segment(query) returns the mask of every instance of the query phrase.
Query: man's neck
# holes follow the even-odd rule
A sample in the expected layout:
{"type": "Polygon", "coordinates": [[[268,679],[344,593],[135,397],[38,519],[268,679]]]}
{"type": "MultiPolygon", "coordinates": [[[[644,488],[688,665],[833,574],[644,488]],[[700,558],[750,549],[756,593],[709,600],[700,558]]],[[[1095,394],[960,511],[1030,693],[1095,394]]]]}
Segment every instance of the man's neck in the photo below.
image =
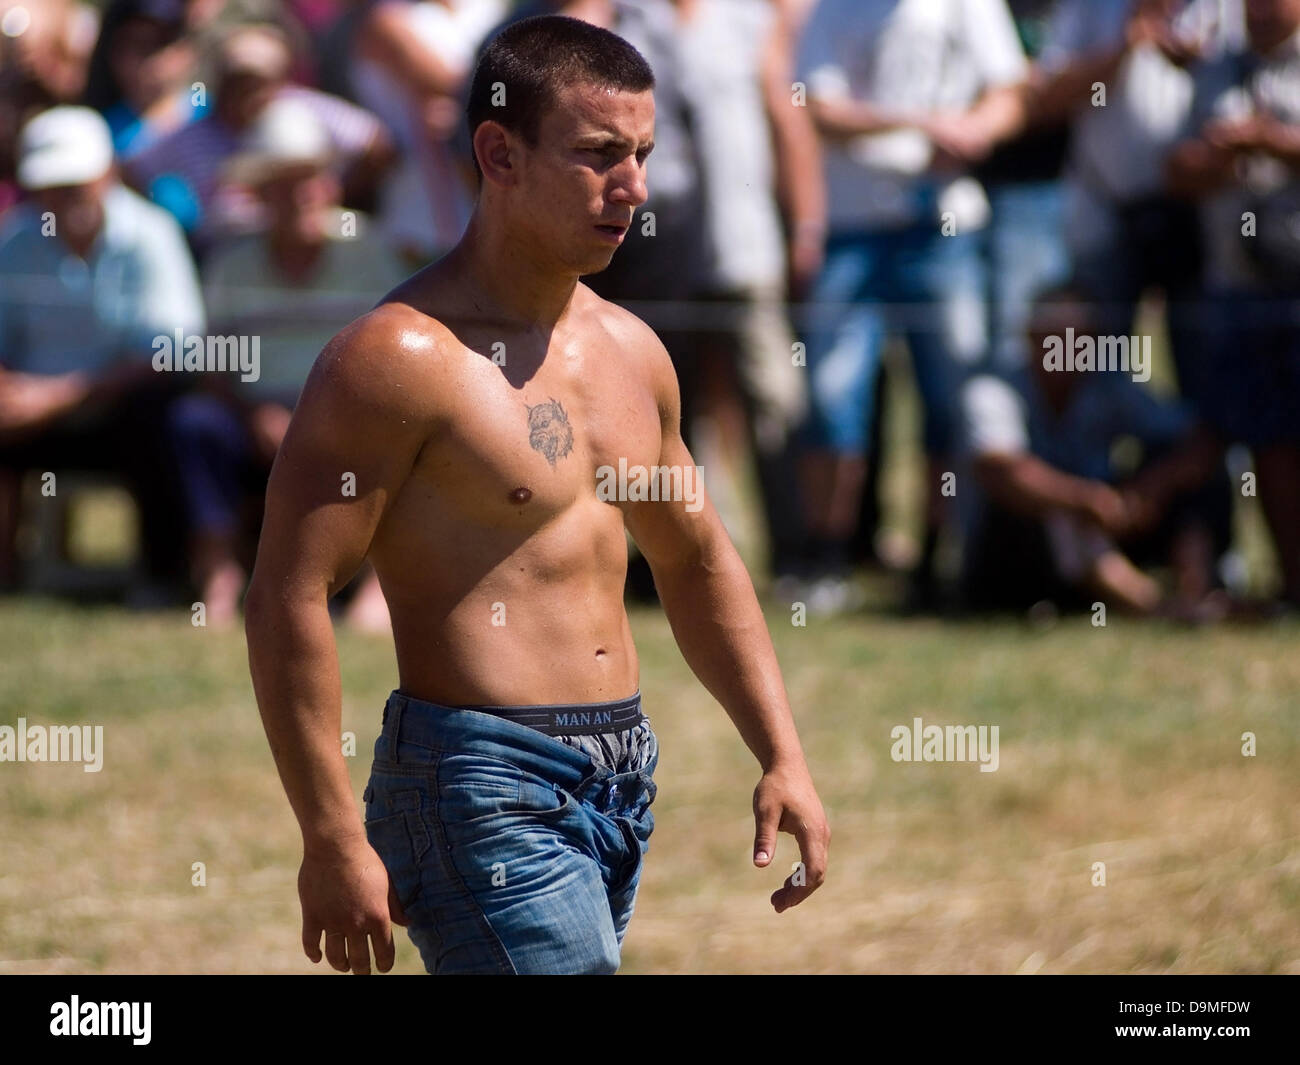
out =
{"type": "Polygon", "coordinates": [[[475,211],[462,239],[448,256],[454,273],[465,278],[472,292],[476,308],[525,329],[552,331],[569,309],[579,278],[558,272],[551,263],[539,261],[521,248],[517,241],[509,240],[504,231],[484,223],[481,213],[475,211]]]}

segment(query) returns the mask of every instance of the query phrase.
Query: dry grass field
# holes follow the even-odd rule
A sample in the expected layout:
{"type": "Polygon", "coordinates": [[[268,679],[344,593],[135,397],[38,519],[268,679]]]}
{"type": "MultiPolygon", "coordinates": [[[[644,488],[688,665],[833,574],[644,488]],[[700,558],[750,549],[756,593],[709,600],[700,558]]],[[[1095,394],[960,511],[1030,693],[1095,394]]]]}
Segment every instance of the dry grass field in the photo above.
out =
{"type": "MultiPolygon", "coordinates": [[[[662,740],[657,825],[625,951],[624,972],[986,972],[1300,972],[1300,661],[1297,623],[1199,632],[1114,619],[1102,630],[1080,616],[1040,629],[1015,621],[958,623],[873,616],[798,628],[779,610],[769,615],[804,742],[834,829],[829,880],[809,902],[778,917],[766,901],[796,857],[792,838],[782,835],[775,866],[760,872],[749,863],[756,766],[723,713],[683,665],[661,613],[635,611],[646,710],[662,740]],[[986,774],[974,764],[893,762],[889,730],[919,716],[927,723],[999,726],[1000,766],[986,774]],[[1242,733],[1256,734],[1257,754],[1242,756],[1242,733]],[[1105,862],[1106,886],[1093,886],[1095,862],[1105,862]]],[[[0,723],[103,724],[105,761],[99,774],[71,764],[0,764],[0,973],[321,972],[303,958],[298,943],[296,828],[276,776],[250,690],[242,634],[195,629],[186,616],[8,600],[0,605],[0,723]],[[206,887],[191,886],[194,862],[205,863],[206,887]]],[[[395,682],[392,648],[383,640],[343,634],[344,728],[357,734],[353,778],[359,800],[384,699],[395,682]]],[[[399,932],[398,972],[421,971],[416,951],[399,932]]]]}

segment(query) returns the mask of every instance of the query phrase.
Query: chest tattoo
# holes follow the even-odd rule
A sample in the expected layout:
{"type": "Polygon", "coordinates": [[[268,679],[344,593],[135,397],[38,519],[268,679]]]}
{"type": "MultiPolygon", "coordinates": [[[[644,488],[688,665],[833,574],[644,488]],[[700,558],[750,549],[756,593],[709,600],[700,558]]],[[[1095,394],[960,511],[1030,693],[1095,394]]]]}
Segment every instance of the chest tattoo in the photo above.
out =
{"type": "Polygon", "coordinates": [[[573,442],[573,432],[567,416],[560,403],[553,398],[548,402],[528,407],[529,442],[531,447],[546,457],[553,469],[557,460],[570,454],[573,442]]]}

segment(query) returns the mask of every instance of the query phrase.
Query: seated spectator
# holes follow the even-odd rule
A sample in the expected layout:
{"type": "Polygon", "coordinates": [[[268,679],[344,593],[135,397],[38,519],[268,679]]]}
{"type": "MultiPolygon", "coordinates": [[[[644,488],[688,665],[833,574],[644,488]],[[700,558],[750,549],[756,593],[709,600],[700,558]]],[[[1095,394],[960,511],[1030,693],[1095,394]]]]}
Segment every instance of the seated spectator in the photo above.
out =
{"type": "MultiPolygon", "coordinates": [[[[322,123],[300,100],[284,99],[272,103],[250,131],[245,149],[228,161],[228,176],[254,189],[267,210],[269,229],[217,246],[203,268],[204,293],[214,333],[257,337],[261,365],[255,381],[226,379],[224,388],[186,397],[174,410],[173,427],[194,534],[192,553],[193,574],[207,607],[209,625],[232,622],[247,578],[247,558],[241,558],[240,534],[249,503],[263,496],[267,477],[298,396],[317,355],[336,332],[375,303],[404,277],[399,263],[362,214],[341,211],[329,137],[322,123]]],[[[387,609],[372,571],[351,604],[350,619],[372,630],[387,625],[387,609]]]]}
{"type": "Polygon", "coordinates": [[[1300,332],[1295,321],[1300,299],[1300,57],[1300,5],[1292,0],[1250,0],[1246,7],[1247,44],[1197,68],[1193,126],[1198,133],[1178,146],[1168,164],[1172,188],[1198,202],[1207,255],[1204,279],[1208,292],[1202,308],[1206,337],[1203,360],[1194,388],[1206,416],[1224,440],[1250,446],[1255,460],[1259,495],[1278,556],[1286,602],[1300,606],[1300,332]]]}
{"type": "Polygon", "coordinates": [[[180,230],[170,216],[124,187],[113,173],[111,135],[101,115],[87,108],[59,106],[36,116],[19,135],[17,178],[29,198],[9,213],[0,232],[0,581],[12,583],[16,575],[14,548],[20,478],[27,470],[104,469],[126,478],[141,509],[144,560],[156,582],[164,583],[180,574],[176,542],[183,534],[179,489],[163,435],[174,377],[154,373],[150,364],[156,336],[203,332],[204,316],[197,278],[180,230]]]}
{"type": "Polygon", "coordinates": [[[112,131],[116,154],[123,156],[135,152],[203,115],[207,103],[196,102],[192,89],[197,70],[195,47],[186,32],[186,6],[183,0],[120,0],[109,7],[92,62],[85,102],[103,113],[112,131]]]}
{"type": "Polygon", "coordinates": [[[126,159],[123,174],[135,187],[169,209],[183,225],[201,257],[219,237],[254,230],[260,225],[257,197],[223,178],[224,165],[239,150],[241,138],[272,101],[282,96],[301,100],[327,128],[343,187],[345,204],[367,199],[393,159],[392,143],[379,120],[364,110],[338,98],[287,81],[292,56],[282,33],[272,26],[238,26],[224,39],[218,58],[219,71],[212,112],[126,159]]]}
{"type": "Polygon", "coordinates": [[[88,66],[100,26],[100,19],[96,5],[75,0],[26,0],[21,4],[6,3],[0,11],[5,16],[4,31],[0,35],[0,69],[6,82],[24,85],[27,98],[47,106],[74,101],[80,96],[86,84],[88,66]]]}
{"type": "Polygon", "coordinates": [[[30,117],[57,104],[76,101],[85,86],[89,59],[98,31],[99,17],[95,7],[75,0],[30,0],[24,4],[5,7],[5,32],[0,34],[0,217],[19,200],[21,192],[14,177],[14,154],[20,129],[30,117]]]}
{"type": "Polygon", "coordinates": [[[1184,403],[1160,400],[1124,369],[1076,368],[1051,361],[1047,354],[1075,349],[1079,337],[1096,343],[1097,312],[1075,291],[1064,289],[1045,295],[1036,305],[1029,326],[1031,349],[1037,353],[1019,387],[991,375],[974,376],[963,389],[964,445],[975,492],[958,490],[967,530],[964,584],[968,604],[977,609],[1023,607],[1047,598],[1073,605],[1099,600],[1114,608],[1141,614],[1167,613],[1190,618],[1212,617],[1222,609],[1222,595],[1215,593],[1215,562],[1229,544],[1231,506],[1219,448],[1184,403]],[[1141,443],[1142,463],[1130,476],[1115,467],[1115,446],[1125,438],[1141,443]],[[1173,567],[1175,588],[1169,595],[1141,567],[1149,563],[1173,567]]]}

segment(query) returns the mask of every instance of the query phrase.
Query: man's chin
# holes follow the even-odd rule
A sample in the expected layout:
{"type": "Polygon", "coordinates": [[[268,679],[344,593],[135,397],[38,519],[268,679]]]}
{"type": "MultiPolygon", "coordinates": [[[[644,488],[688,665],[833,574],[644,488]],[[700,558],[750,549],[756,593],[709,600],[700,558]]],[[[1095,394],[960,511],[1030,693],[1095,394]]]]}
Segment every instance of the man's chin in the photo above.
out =
{"type": "Polygon", "coordinates": [[[605,251],[599,252],[589,256],[586,261],[582,264],[580,277],[602,272],[609,267],[618,248],[612,248],[605,251]]]}

